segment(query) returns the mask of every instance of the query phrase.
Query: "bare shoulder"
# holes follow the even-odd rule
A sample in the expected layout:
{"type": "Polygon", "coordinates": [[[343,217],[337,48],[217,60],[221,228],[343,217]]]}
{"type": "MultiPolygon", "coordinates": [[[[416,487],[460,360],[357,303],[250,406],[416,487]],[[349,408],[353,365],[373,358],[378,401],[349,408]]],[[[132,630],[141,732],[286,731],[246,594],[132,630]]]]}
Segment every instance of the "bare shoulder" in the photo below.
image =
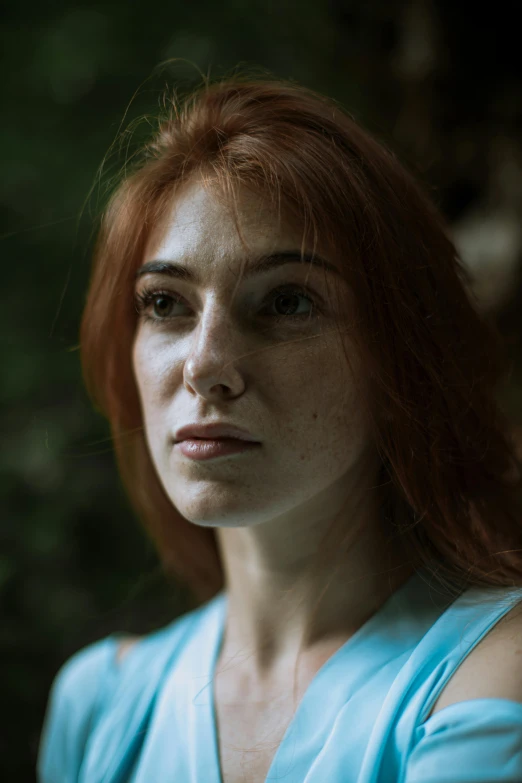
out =
{"type": "Polygon", "coordinates": [[[430,716],[442,709],[458,702],[482,698],[498,698],[522,702],[522,600],[505,614],[476,646],[457,669],[443,689],[431,711],[430,716]]]}
{"type": "Polygon", "coordinates": [[[122,640],[119,644],[116,653],[116,659],[119,664],[123,661],[124,658],[142,637],[138,636],[131,636],[122,640]]]}

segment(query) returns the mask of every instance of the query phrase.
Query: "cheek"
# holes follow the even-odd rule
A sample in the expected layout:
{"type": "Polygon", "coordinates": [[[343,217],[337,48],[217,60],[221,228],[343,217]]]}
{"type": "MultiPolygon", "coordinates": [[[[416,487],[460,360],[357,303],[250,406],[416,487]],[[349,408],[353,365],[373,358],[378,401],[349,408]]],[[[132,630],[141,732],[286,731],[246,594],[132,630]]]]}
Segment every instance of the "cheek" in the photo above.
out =
{"type": "Polygon", "coordinates": [[[336,339],[325,337],[296,344],[278,364],[273,376],[274,386],[291,421],[309,445],[323,449],[334,448],[336,452],[346,450],[347,441],[357,448],[366,435],[361,413],[361,406],[352,368],[336,339]]]}
{"type": "Polygon", "coordinates": [[[142,341],[136,334],[132,347],[132,367],[137,390],[141,398],[142,395],[143,385],[143,381],[145,374],[145,365],[143,359],[143,348],[142,341]]]}
{"type": "Polygon", "coordinates": [[[133,369],[134,377],[138,394],[141,404],[143,417],[145,419],[150,407],[150,397],[153,391],[153,387],[151,383],[151,375],[149,365],[145,358],[144,353],[139,344],[133,348],[133,369]]]}
{"type": "Polygon", "coordinates": [[[165,381],[162,377],[161,371],[154,360],[154,352],[148,349],[144,341],[136,341],[132,355],[134,377],[140,403],[143,422],[149,447],[154,451],[154,445],[157,440],[162,429],[162,389],[165,381]]]}
{"type": "Polygon", "coordinates": [[[327,431],[329,448],[333,459],[337,462],[346,460],[349,464],[358,458],[368,445],[369,431],[365,417],[356,375],[358,366],[353,352],[345,351],[335,342],[325,346],[322,352],[316,382],[317,386],[315,396],[320,399],[322,415],[323,431],[327,431]],[[348,363],[346,352],[350,359],[348,363]]]}
{"type": "Polygon", "coordinates": [[[278,366],[278,375],[280,382],[294,388],[294,400],[307,400],[310,405],[319,406],[323,418],[333,415],[338,416],[343,412],[348,413],[356,401],[356,391],[354,371],[348,362],[345,352],[339,342],[337,335],[327,335],[305,340],[295,344],[278,366]]]}
{"type": "Polygon", "coordinates": [[[159,344],[154,340],[142,338],[137,338],[133,348],[133,365],[135,381],[143,403],[159,405],[171,386],[175,371],[175,358],[172,354],[172,347],[159,344]]]}

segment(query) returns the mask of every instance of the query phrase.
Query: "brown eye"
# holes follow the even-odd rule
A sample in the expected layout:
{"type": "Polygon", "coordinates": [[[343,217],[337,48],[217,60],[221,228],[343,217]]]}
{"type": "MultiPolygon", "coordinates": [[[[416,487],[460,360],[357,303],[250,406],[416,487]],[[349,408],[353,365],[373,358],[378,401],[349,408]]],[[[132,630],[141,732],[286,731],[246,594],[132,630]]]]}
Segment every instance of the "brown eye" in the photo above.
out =
{"type": "MultiPolygon", "coordinates": [[[[306,320],[312,320],[318,317],[319,311],[315,301],[306,288],[293,284],[285,284],[271,291],[265,300],[266,304],[267,317],[273,319],[277,322],[285,321],[289,323],[306,320]],[[304,305],[304,310],[299,311],[304,305]],[[275,312],[271,307],[275,307],[275,312]]],[[[135,308],[140,319],[158,324],[182,317],[187,314],[182,312],[173,313],[173,309],[176,305],[187,306],[180,294],[163,290],[146,289],[141,293],[135,293],[135,308]],[[152,315],[147,314],[152,308],[152,315]]]]}
{"type": "Polygon", "coordinates": [[[135,308],[140,318],[147,320],[160,322],[175,317],[171,313],[173,307],[178,304],[182,304],[182,298],[178,295],[159,290],[146,289],[143,293],[135,293],[135,308]],[[146,312],[151,306],[154,314],[150,317],[146,312]]]}
{"type": "Polygon", "coordinates": [[[278,319],[286,320],[297,319],[309,319],[315,317],[317,309],[316,304],[314,300],[306,289],[300,286],[292,285],[282,285],[270,292],[268,299],[271,304],[273,304],[277,312],[272,314],[278,319]],[[299,308],[305,307],[304,311],[298,312],[299,308]],[[307,301],[300,303],[299,299],[307,301]]]}
{"type": "Polygon", "coordinates": [[[169,306],[171,308],[173,302],[172,298],[164,295],[159,295],[152,300],[153,311],[161,317],[168,315],[169,306]]]}
{"type": "Polygon", "coordinates": [[[280,294],[273,300],[276,305],[276,309],[281,306],[282,315],[294,315],[299,306],[298,298],[301,295],[297,294],[288,294],[280,294]]]}

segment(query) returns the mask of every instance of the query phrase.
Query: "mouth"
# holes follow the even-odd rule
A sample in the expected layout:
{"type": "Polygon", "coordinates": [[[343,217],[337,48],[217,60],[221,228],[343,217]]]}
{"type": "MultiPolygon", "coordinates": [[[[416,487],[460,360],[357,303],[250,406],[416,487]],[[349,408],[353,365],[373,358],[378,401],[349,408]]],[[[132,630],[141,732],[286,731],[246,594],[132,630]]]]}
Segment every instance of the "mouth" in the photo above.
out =
{"type": "Polygon", "coordinates": [[[215,459],[221,457],[226,457],[243,454],[254,451],[260,447],[261,443],[253,441],[249,441],[231,437],[209,438],[202,438],[190,437],[176,443],[176,449],[187,458],[199,461],[215,459]]]}
{"type": "Polygon", "coordinates": [[[218,440],[227,439],[240,440],[248,442],[260,442],[247,431],[235,425],[225,423],[216,422],[205,424],[190,424],[178,430],[175,435],[175,443],[187,440],[218,440]]]}

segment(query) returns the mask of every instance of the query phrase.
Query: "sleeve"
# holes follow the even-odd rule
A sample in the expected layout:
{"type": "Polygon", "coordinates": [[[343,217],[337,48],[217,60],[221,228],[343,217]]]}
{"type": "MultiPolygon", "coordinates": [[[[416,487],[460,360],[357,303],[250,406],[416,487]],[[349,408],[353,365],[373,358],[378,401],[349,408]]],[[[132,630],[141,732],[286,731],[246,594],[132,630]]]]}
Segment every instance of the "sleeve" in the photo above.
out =
{"type": "Polygon", "coordinates": [[[37,783],[76,783],[90,729],[108,678],[114,665],[114,642],[111,636],[107,638],[86,647],[75,654],[61,667],[54,679],[50,692],[39,745],[37,765],[37,783]]]}
{"type": "Polygon", "coordinates": [[[482,698],[456,703],[439,711],[417,728],[413,747],[408,756],[403,783],[522,783],[522,703],[504,699],[482,698]]]}

